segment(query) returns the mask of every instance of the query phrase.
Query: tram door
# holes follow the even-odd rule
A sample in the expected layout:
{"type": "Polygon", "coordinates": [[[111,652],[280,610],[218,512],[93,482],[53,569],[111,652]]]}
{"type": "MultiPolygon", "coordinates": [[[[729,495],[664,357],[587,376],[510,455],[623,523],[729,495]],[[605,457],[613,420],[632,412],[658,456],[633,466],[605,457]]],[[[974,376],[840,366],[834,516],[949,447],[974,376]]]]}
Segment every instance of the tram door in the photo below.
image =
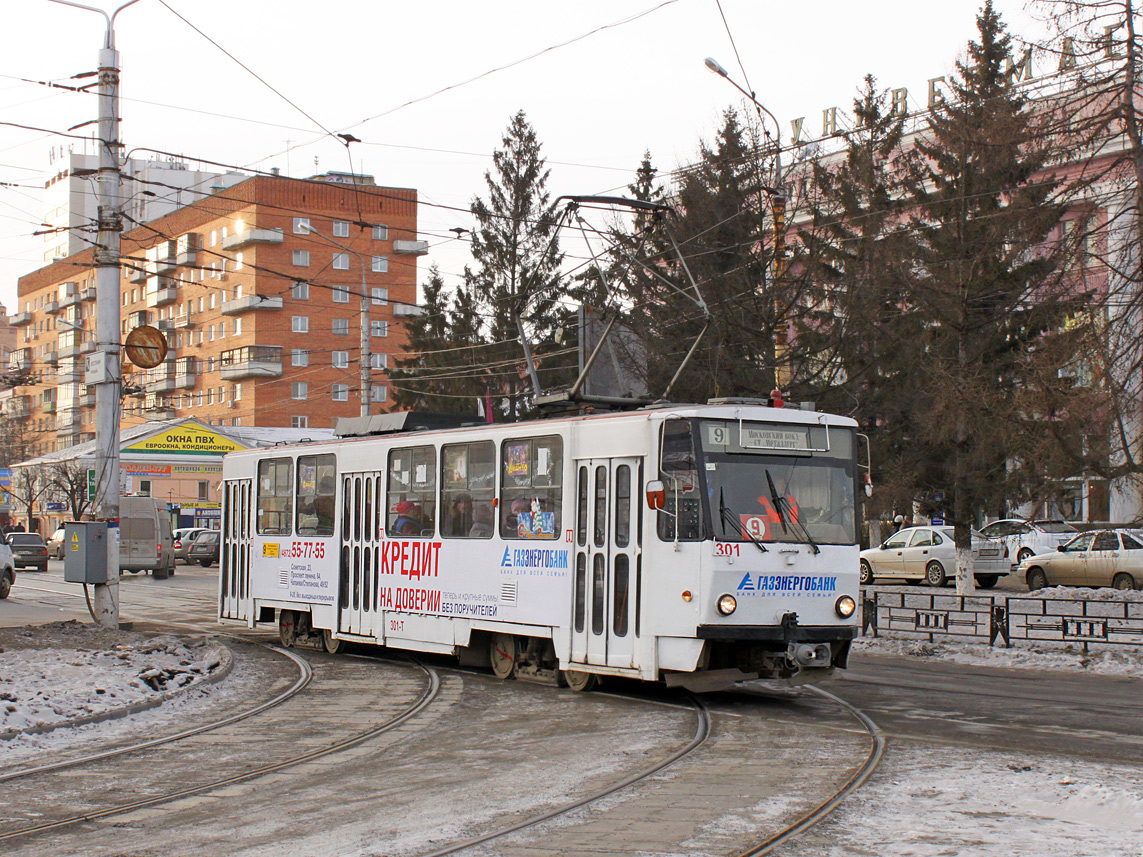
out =
{"type": "Polygon", "coordinates": [[[375,472],[343,474],[341,485],[340,545],[338,563],[338,632],[362,635],[380,634],[374,624],[379,621],[376,609],[379,562],[377,538],[378,534],[379,508],[382,474],[375,472]]]}
{"type": "Polygon", "coordinates": [[[572,661],[579,663],[623,667],[633,667],[640,563],[640,530],[638,523],[642,458],[612,458],[577,461],[577,506],[575,564],[573,575],[572,632],[572,661]]]}
{"type": "Polygon", "coordinates": [[[249,570],[251,523],[251,503],[252,479],[226,481],[224,485],[222,509],[222,544],[220,552],[220,618],[247,619],[249,603],[249,570]]]}

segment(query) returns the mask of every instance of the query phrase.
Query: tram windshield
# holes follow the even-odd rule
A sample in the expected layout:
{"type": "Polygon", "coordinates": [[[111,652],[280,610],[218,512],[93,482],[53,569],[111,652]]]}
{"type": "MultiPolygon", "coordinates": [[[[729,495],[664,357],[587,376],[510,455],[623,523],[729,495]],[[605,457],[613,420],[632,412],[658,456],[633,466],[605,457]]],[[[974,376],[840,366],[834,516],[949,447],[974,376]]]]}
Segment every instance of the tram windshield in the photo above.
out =
{"type": "Polygon", "coordinates": [[[855,503],[854,431],[846,428],[722,420],[701,420],[698,425],[708,516],[716,540],[850,545],[857,543],[857,517],[855,503]]]}

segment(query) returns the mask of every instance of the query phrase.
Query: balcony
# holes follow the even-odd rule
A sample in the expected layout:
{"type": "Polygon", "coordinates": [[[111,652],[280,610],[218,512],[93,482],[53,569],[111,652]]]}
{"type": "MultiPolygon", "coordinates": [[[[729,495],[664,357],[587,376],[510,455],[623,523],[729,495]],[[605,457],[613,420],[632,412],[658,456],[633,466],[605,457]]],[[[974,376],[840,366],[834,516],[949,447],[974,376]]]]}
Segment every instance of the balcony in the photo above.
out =
{"type": "Polygon", "coordinates": [[[393,304],[393,316],[398,318],[405,317],[418,317],[425,314],[425,309],[421,306],[409,304],[393,304]]]}
{"type": "Polygon", "coordinates": [[[173,303],[178,300],[178,292],[177,287],[171,286],[166,286],[147,293],[147,306],[152,308],[167,305],[173,303]]]}
{"type": "Polygon", "coordinates": [[[77,407],[93,407],[95,404],[95,392],[93,391],[86,392],[76,397],[74,401],[75,401],[77,407]]]}
{"type": "Polygon", "coordinates": [[[57,403],[54,401],[45,401],[42,406],[43,412],[48,414],[55,413],[57,409],[57,403]]]}
{"type": "Polygon", "coordinates": [[[150,380],[145,383],[144,388],[147,393],[160,393],[171,392],[178,389],[177,376],[172,374],[150,380]]]}
{"type": "Polygon", "coordinates": [[[393,250],[395,254],[420,256],[425,255],[429,252],[428,241],[398,240],[393,241],[393,250]]]}
{"type": "Polygon", "coordinates": [[[97,294],[95,287],[88,287],[81,290],[80,295],[81,302],[93,302],[96,300],[97,294]]]}
{"type": "Polygon", "coordinates": [[[96,349],[96,344],[94,340],[84,341],[79,347],[80,349],[80,354],[84,354],[93,353],[96,349]]]}
{"type": "Polygon", "coordinates": [[[166,421],[175,419],[176,413],[174,408],[166,405],[158,405],[144,409],[145,418],[149,420],[162,421],[166,421]]]}
{"type": "Polygon", "coordinates": [[[15,396],[4,401],[3,406],[3,412],[4,416],[12,418],[20,418],[27,417],[31,412],[31,396],[15,396]]]}
{"type": "Polygon", "coordinates": [[[61,347],[58,352],[60,359],[69,359],[77,357],[84,353],[82,350],[83,346],[82,344],[78,345],[71,345],[61,347]]]}
{"type": "Polygon", "coordinates": [[[222,240],[222,248],[227,251],[238,250],[254,244],[282,244],[284,240],[284,229],[264,229],[248,228],[242,232],[231,235],[222,240]]]}
{"type": "Polygon", "coordinates": [[[74,411],[66,411],[57,415],[56,422],[56,431],[62,433],[72,433],[80,424],[80,416],[74,411]]]}
{"type": "Polygon", "coordinates": [[[49,314],[57,314],[61,308],[60,302],[57,300],[51,300],[44,304],[44,311],[49,314]]]}
{"type": "Polygon", "coordinates": [[[175,386],[179,389],[191,389],[195,386],[197,371],[197,359],[192,357],[188,357],[176,360],[175,381],[175,386]]]}
{"type": "Polygon", "coordinates": [[[65,308],[79,304],[81,299],[78,284],[73,282],[63,284],[65,293],[60,299],[59,304],[61,308],[65,308]]]}
{"type": "Polygon", "coordinates": [[[17,313],[9,317],[9,326],[16,327],[25,326],[31,324],[33,317],[31,312],[26,311],[24,312],[17,313]]]}
{"type": "Polygon", "coordinates": [[[163,332],[170,332],[174,330],[174,323],[172,319],[161,319],[156,321],[155,326],[157,329],[163,332]]]}
{"type": "Polygon", "coordinates": [[[174,272],[177,266],[177,242],[172,240],[160,245],[154,249],[155,253],[155,259],[152,266],[155,274],[168,274],[174,272]]]}
{"type": "Polygon", "coordinates": [[[283,297],[270,297],[254,294],[221,303],[221,314],[226,315],[235,315],[258,310],[281,310],[283,306],[283,297]]]}
{"type": "Polygon", "coordinates": [[[222,380],[232,381],[253,378],[280,377],[283,371],[280,346],[266,346],[248,346],[223,352],[221,356],[220,375],[222,380]]]}
{"type": "Polygon", "coordinates": [[[195,327],[194,314],[190,312],[187,312],[176,316],[169,320],[173,327],[177,329],[185,328],[190,329],[195,327]]]}
{"type": "Polygon", "coordinates": [[[125,268],[127,280],[131,283],[140,283],[145,282],[148,276],[147,267],[146,263],[138,259],[125,259],[123,266],[125,268]]]}
{"type": "Polygon", "coordinates": [[[59,361],[59,352],[54,350],[45,353],[43,359],[44,363],[50,366],[57,366],[59,361]]]}
{"type": "Polygon", "coordinates": [[[188,233],[181,236],[177,239],[176,254],[176,263],[180,266],[192,266],[196,264],[197,260],[197,253],[201,246],[200,236],[196,233],[188,233]]]}

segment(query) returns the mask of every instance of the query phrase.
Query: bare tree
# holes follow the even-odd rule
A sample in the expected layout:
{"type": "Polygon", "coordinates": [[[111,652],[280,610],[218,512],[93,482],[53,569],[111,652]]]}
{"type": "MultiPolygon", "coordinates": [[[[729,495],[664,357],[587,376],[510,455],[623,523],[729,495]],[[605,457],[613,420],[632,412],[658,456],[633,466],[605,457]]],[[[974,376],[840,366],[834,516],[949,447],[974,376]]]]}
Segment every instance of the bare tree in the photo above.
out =
{"type": "Polygon", "coordinates": [[[14,469],[9,492],[10,496],[24,508],[28,523],[28,531],[35,531],[35,508],[46,494],[51,486],[46,471],[40,465],[27,465],[14,469]]]}
{"type": "Polygon", "coordinates": [[[54,496],[62,499],[67,503],[72,520],[80,520],[91,506],[88,482],[88,467],[85,463],[77,459],[54,462],[47,466],[47,480],[54,496]]]}

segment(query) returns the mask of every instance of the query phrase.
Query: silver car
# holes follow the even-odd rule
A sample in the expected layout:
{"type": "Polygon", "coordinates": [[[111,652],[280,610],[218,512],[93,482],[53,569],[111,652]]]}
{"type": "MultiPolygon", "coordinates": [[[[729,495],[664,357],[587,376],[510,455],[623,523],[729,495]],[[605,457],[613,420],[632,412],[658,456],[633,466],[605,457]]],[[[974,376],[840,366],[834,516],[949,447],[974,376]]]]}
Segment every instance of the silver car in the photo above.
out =
{"type": "Polygon", "coordinates": [[[1100,530],[1082,533],[1053,551],[1033,556],[1019,565],[1019,572],[1032,590],[1059,585],[1095,587],[1111,587],[1122,590],[1139,589],[1143,584],[1143,531],[1122,529],[1118,530],[1100,530]]]}
{"type": "Polygon", "coordinates": [[[208,532],[208,528],[179,528],[174,531],[173,536],[173,540],[174,560],[176,564],[181,563],[187,564],[191,562],[188,556],[188,552],[191,545],[199,533],[208,532]]]}
{"type": "Polygon", "coordinates": [[[1010,556],[1014,558],[1014,563],[1020,563],[1035,555],[1051,552],[1060,545],[1071,540],[1078,532],[1075,527],[1061,520],[1040,520],[1002,519],[984,526],[980,532],[986,538],[1002,540],[1008,547],[1010,556]]]}
{"type": "MultiPolygon", "coordinates": [[[[867,586],[877,578],[888,578],[924,581],[935,587],[943,586],[956,574],[956,551],[952,526],[918,526],[903,529],[886,539],[880,546],[862,551],[860,555],[860,583],[867,586]]],[[[1002,542],[985,539],[974,531],[972,535],[971,563],[976,583],[983,588],[990,588],[1011,571],[1011,564],[1006,547],[1002,542]]]]}

